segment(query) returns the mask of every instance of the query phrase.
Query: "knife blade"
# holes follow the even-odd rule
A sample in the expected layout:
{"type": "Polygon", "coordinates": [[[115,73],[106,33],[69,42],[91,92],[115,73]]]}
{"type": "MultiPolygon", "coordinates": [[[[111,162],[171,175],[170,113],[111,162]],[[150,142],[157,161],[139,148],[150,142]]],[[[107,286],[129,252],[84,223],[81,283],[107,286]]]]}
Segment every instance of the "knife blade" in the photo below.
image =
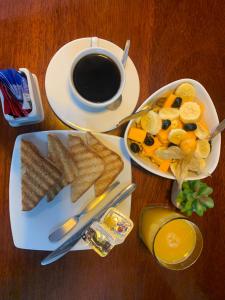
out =
{"type": "Polygon", "coordinates": [[[62,257],[70,251],[73,246],[75,246],[85,232],[88,227],[95,221],[98,221],[110,207],[115,207],[121,202],[125,199],[135,190],[136,186],[136,184],[132,183],[119,192],[114,198],[110,201],[97,213],[89,220],[73,235],[60,246],[41,261],[41,265],[47,265],[56,261],[60,258],[62,257]]]}

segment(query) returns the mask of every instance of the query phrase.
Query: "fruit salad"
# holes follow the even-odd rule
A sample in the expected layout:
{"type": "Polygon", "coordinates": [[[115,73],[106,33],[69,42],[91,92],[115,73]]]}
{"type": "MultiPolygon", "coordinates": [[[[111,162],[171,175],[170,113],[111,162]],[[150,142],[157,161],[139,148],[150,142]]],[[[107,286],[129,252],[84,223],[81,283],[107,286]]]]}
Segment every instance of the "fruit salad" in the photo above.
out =
{"type": "Polygon", "coordinates": [[[203,172],[206,164],[206,160],[210,153],[211,147],[209,139],[210,133],[206,122],[204,118],[204,112],[205,108],[203,103],[196,96],[195,88],[189,83],[183,83],[174,90],[170,92],[167,96],[156,100],[149,111],[134,121],[128,133],[128,144],[132,152],[136,155],[145,160],[149,160],[163,172],[172,172],[178,181],[182,181],[189,176],[198,175],[203,172]]]}

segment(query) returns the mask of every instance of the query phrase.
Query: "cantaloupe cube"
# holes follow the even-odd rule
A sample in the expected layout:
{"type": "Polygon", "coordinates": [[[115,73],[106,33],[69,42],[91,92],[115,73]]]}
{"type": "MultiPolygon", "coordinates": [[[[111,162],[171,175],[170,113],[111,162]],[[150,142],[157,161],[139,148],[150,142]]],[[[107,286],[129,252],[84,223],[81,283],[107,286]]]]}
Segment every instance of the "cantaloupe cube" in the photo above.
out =
{"type": "Polygon", "coordinates": [[[155,150],[159,148],[162,144],[161,143],[157,137],[154,137],[154,144],[151,146],[145,145],[144,143],[142,144],[144,153],[147,155],[145,156],[152,156],[154,154],[155,150]]]}
{"type": "Polygon", "coordinates": [[[197,141],[196,143],[196,138],[187,138],[189,139],[185,139],[180,143],[180,147],[182,151],[186,154],[189,154],[194,152],[196,147],[197,141]]]}
{"type": "Polygon", "coordinates": [[[171,160],[163,160],[163,161],[160,165],[159,169],[164,172],[167,172],[170,166],[170,164],[171,160]]]}
{"type": "Polygon", "coordinates": [[[144,142],[146,135],[146,131],[143,130],[135,127],[131,127],[128,134],[128,138],[134,141],[142,143],[144,142]]]}
{"type": "Polygon", "coordinates": [[[195,132],[194,131],[190,131],[186,133],[185,138],[186,139],[194,139],[195,141],[196,137],[195,132]]]}
{"type": "Polygon", "coordinates": [[[164,130],[162,129],[158,132],[157,137],[158,137],[160,142],[163,144],[167,144],[169,143],[168,136],[169,130],[164,130]]]}

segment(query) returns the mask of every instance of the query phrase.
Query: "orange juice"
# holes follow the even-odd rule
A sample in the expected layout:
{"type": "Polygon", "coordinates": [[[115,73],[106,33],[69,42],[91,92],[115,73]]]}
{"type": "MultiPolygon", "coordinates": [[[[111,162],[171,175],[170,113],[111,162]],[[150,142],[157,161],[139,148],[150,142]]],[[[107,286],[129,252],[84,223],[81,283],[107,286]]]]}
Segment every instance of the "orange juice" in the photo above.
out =
{"type": "Polygon", "coordinates": [[[153,241],[156,234],[162,225],[173,218],[177,218],[181,215],[177,213],[168,209],[166,209],[162,207],[151,207],[151,210],[147,207],[143,209],[141,217],[139,229],[140,235],[142,239],[151,252],[153,252],[153,241]]]}
{"type": "Polygon", "coordinates": [[[192,225],[189,221],[182,219],[176,219],[166,224],[161,228],[156,236],[154,244],[154,253],[158,260],[164,263],[169,264],[176,264],[181,262],[185,260],[190,256],[193,251],[195,247],[196,241],[196,233],[192,225]]]}
{"type": "Polygon", "coordinates": [[[187,220],[187,218],[176,212],[164,207],[150,206],[152,207],[147,207],[142,210],[139,227],[140,236],[145,244],[161,265],[174,270],[180,270],[188,267],[195,262],[201,253],[203,242],[201,233],[196,225],[187,220]]]}

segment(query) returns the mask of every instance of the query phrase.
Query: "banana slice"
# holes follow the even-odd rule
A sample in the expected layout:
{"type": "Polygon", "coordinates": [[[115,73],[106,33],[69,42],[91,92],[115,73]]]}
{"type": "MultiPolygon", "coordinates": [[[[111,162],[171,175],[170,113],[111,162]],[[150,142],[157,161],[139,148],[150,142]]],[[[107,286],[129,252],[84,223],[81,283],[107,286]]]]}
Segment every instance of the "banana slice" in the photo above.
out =
{"type": "Polygon", "coordinates": [[[207,158],[210,152],[210,145],[208,141],[209,140],[198,140],[197,143],[195,152],[195,156],[199,158],[207,158]]]}
{"type": "Polygon", "coordinates": [[[198,121],[200,117],[201,113],[201,111],[200,107],[197,103],[193,102],[187,102],[183,104],[180,109],[180,117],[183,123],[194,123],[198,121]]]}
{"type": "Polygon", "coordinates": [[[161,110],[160,108],[159,114],[160,118],[164,120],[170,119],[168,120],[174,120],[178,118],[179,118],[180,112],[179,114],[179,109],[173,108],[162,108],[161,110]]]}
{"type": "Polygon", "coordinates": [[[157,113],[153,111],[151,111],[147,113],[149,114],[144,115],[141,119],[141,124],[142,128],[150,133],[150,134],[155,135],[159,132],[162,126],[162,121],[157,113]]]}
{"type": "Polygon", "coordinates": [[[182,98],[185,101],[192,101],[195,97],[196,94],[195,89],[191,84],[187,83],[182,83],[184,84],[179,85],[175,92],[175,95],[182,98]]]}
{"type": "Polygon", "coordinates": [[[195,125],[197,125],[197,129],[194,131],[196,136],[200,139],[202,140],[203,139],[208,139],[210,135],[210,133],[207,127],[208,126],[206,126],[201,122],[199,122],[195,125]]]}
{"type": "Polygon", "coordinates": [[[206,164],[205,159],[201,158],[192,157],[192,158],[189,165],[188,169],[193,172],[197,172],[198,174],[205,169],[206,164]]]}
{"type": "Polygon", "coordinates": [[[178,129],[180,128],[176,129],[172,129],[169,134],[168,138],[171,143],[178,145],[182,142],[181,141],[185,139],[186,135],[186,131],[182,129],[178,129]]]}

